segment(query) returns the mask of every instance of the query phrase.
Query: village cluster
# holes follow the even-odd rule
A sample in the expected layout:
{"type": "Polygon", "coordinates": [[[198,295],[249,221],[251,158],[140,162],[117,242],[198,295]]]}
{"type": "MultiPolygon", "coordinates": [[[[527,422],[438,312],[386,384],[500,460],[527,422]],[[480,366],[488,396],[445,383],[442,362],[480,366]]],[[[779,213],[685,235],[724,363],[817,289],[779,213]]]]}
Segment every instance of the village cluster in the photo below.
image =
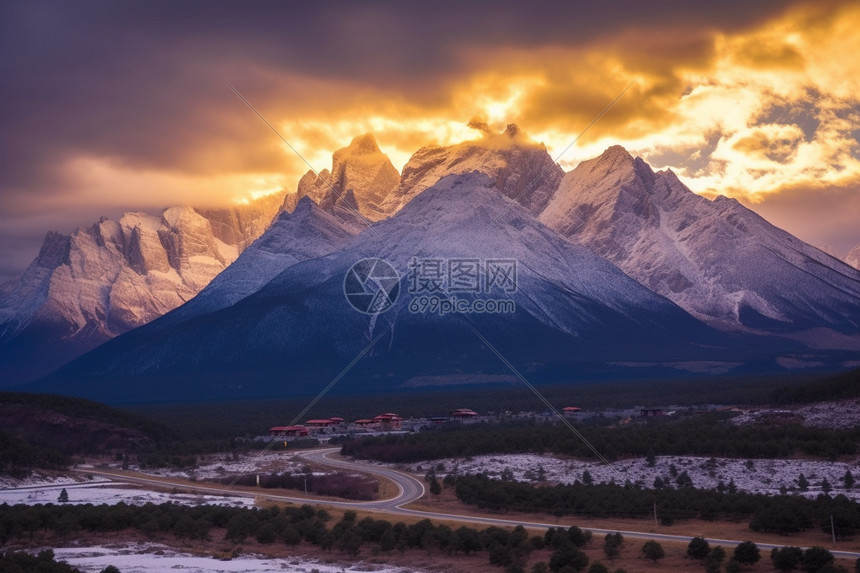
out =
{"type": "MultiPolygon", "coordinates": [[[[341,434],[363,434],[381,432],[418,431],[425,428],[451,422],[469,423],[480,422],[497,422],[502,419],[523,418],[533,418],[539,421],[548,422],[557,421],[555,412],[523,412],[513,413],[509,411],[501,413],[492,412],[482,415],[469,408],[457,408],[446,415],[405,419],[401,416],[392,412],[383,413],[371,418],[358,419],[350,422],[341,417],[334,416],[328,418],[310,419],[300,425],[274,426],[269,428],[267,438],[275,438],[287,441],[298,438],[330,436],[341,434]]],[[[567,419],[578,420],[599,417],[616,420],[623,425],[641,419],[662,416],[670,416],[676,414],[677,410],[673,408],[641,408],[602,410],[587,410],[574,406],[566,406],[558,411],[567,419]]],[[[691,407],[692,412],[707,412],[717,408],[715,405],[691,407]]]]}

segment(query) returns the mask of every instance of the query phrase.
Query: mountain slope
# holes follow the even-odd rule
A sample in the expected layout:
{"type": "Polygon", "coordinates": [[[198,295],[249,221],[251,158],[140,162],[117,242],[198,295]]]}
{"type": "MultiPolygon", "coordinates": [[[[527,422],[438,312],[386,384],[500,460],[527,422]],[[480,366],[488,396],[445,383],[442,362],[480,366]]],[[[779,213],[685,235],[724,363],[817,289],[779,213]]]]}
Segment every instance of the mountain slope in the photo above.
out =
{"type": "Polygon", "coordinates": [[[303,197],[291,213],[282,211],[263,234],[240,254],[238,258],[192,299],[151,324],[150,328],[162,328],[201,314],[210,313],[233,304],[260,289],[270,280],[290,266],[299,262],[328,254],[343,246],[355,236],[355,230],[336,217],[324,211],[308,197],[303,197]]]}
{"type": "Polygon", "coordinates": [[[426,189],[436,184],[442,177],[476,171],[486,174],[502,194],[517,201],[533,214],[539,213],[545,206],[564,174],[563,170],[553,162],[543,145],[532,140],[515,125],[511,124],[501,134],[485,132],[482,139],[445,147],[433,146],[424,147],[415,153],[403,169],[400,186],[387,197],[382,209],[387,213],[394,213],[426,189]]]}
{"type": "Polygon", "coordinates": [[[175,207],[165,210],[159,217],[137,212],[126,213],[117,222],[104,218],[91,227],[79,229],[70,235],[48,233],[39,255],[17,281],[12,284],[0,299],[0,385],[7,385],[43,374],[112,337],[153,320],[193,297],[267,227],[282,201],[282,196],[270,196],[250,205],[231,209],[196,210],[189,207],[175,207]]]}
{"type": "Polygon", "coordinates": [[[99,395],[111,401],[143,399],[182,399],[203,394],[213,397],[316,393],[377,336],[382,336],[342,382],[352,391],[376,391],[405,385],[411,377],[462,373],[479,381],[483,375],[510,372],[470,329],[476,329],[535,382],[596,372],[608,361],[646,361],[651,362],[737,359],[729,338],[698,322],[669,301],[659,297],[586,248],[566,242],[492,187],[492,181],[480,173],[447,177],[422,193],[393,217],[375,225],[336,253],[292,265],[254,294],[230,306],[155,333],[146,328],[118,337],[33,386],[38,389],[81,395],[99,395]],[[409,311],[410,262],[412,258],[517,259],[518,282],[516,292],[458,293],[456,298],[470,302],[485,296],[517,303],[514,313],[433,314],[409,311]],[[344,280],[351,265],[370,256],[388,260],[400,273],[401,296],[387,313],[367,316],[350,307],[344,295],[344,280]]]}
{"type": "MultiPolygon", "coordinates": [[[[860,333],[860,272],[774,226],[734,200],[723,197],[711,201],[688,190],[671,171],[654,172],[641,158],[634,159],[622,148],[615,145],[598,158],[584,162],[565,176],[558,190],[540,217],[541,221],[573,241],[587,245],[653,291],[667,297],[698,318],[720,328],[796,335],[814,344],[826,346],[820,327],[848,336],[860,333]]],[[[853,342],[836,334],[838,348],[853,342]]]]}

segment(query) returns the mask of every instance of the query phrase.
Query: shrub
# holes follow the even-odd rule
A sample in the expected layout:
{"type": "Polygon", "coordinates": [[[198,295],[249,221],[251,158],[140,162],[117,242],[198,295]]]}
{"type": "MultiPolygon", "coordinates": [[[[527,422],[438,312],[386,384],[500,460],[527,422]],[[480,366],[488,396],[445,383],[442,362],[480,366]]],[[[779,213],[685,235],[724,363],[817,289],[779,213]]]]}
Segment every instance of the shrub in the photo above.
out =
{"type": "Polygon", "coordinates": [[[549,565],[550,569],[555,572],[564,570],[565,568],[569,568],[575,571],[580,571],[584,569],[588,566],[589,560],[585,553],[570,544],[566,544],[554,551],[550,558],[549,565]]]}
{"type": "Polygon", "coordinates": [[[619,532],[606,534],[604,541],[603,550],[608,559],[613,560],[619,555],[621,546],[623,543],[623,537],[619,532]]]}
{"type": "Polygon", "coordinates": [[[797,568],[803,556],[803,550],[797,547],[786,546],[778,549],[774,548],[771,552],[771,559],[775,568],[781,571],[790,571],[797,568]]]}
{"type": "Polygon", "coordinates": [[[642,546],[642,551],[646,558],[653,562],[657,561],[665,556],[665,553],[662,547],[658,542],[653,540],[649,540],[642,546]]]}
{"type": "Polygon", "coordinates": [[[760,560],[760,552],[756,544],[751,541],[744,541],[735,548],[733,555],[733,559],[742,564],[746,564],[750,565],[754,564],[760,560]]]}
{"type": "Polygon", "coordinates": [[[700,561],[706,558],[710,550],[709,543],[702,537],[694,537],[688,545],[687,551],[687,555],[692,558],[700,561]]]}
{"type": "Polygon", "coordinates": [[[721,546],[716,546],[711,549],[704,561],[705,570],[709,573],[715,573],[719,571],[722,563],[725,558],[725,551],[721,546]]]}
{"type": "Polygon", "coordinates": [[[834,559],[833,555],[829,551],[822,547],[818,546],[814,546],[805,551],[801,560],[801,568],[808,573],[815,573],[823,569],[828,565],[832,563],[834,559]]]}

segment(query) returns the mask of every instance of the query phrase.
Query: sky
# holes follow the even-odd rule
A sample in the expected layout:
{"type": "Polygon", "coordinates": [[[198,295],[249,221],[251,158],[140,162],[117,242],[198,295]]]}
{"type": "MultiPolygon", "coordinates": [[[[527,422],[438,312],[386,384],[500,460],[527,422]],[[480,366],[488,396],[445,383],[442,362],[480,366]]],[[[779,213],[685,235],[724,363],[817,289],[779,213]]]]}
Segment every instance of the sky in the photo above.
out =
{"type": "Polygon", "coordinates": [[[296,2],[193,0],[182,2],[0,1],[0,283],[20,273],[35,256],[47,230],[65,232],[135,209],[153,212],[178,203],[199,206],[231,205],[278,190],[292,191],[309,164],[317,171],[331,166],[331,153],[362,133],[371,132],[399,170],[422,145],[455,143],[480,136],[466,125],[476,118],[499,130],[512,122],[544,145],[566,171],[618,143],[659,169],[671,168],[694,192],[735,197],[775,224],[818,246],[826,245],[839,257],[860,242],[860,6],[856,2],[771,0],[699,3],[682,0],[563,2],[296,2]],[[229,88],[238,90],[302,156],[297,156],[229,88]],[[583,133],[606,106],[623,93],[611,109],[583,133]]]}

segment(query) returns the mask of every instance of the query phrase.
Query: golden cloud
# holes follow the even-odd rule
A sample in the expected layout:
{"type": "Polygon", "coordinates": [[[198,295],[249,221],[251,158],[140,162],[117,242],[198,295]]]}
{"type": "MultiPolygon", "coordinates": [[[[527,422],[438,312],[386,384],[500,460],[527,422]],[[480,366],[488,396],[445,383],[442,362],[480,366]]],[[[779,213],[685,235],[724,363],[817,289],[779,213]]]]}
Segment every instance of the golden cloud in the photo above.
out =
{"type": "MultiPolygon", "coordinates": [[[[460,56],[465,65],[430,86],[375,85],[280,72],[260,65],[239,88],[300,155],[301,159],[236,98],[231,107],[217,106],[202,111],[220,135],[197,147],[189,145],[177,160],[177,169],[155,175],[150,167],[84,157],[70,168],[79,182],[87,180],[99,189],[164,185],[173,203],[179,188],[186,185],[182,200],[195,203],[243,199],[280,186],[290,191],[309,164],[317,171],[330,167],[332,151],[347,145],[354,136],[371,131],[399,170],[423,144],[445,145],[475,138],[476,132],[465,124],[478,117],[496,131],[513,121],[545,145],[556,158],[631,81],[630,90],[559,160],[566,169],[618,142],[661,168],[671,167],[696,191],[754,198],[792,186],[845,185],[860,179],[856,132],[860,110],[860,33],[860,7],[804,4],[752,29],[733,34],[677,29],[654,35],[652,30],[626,29],[588,45],[475,49],[460,56]]],[[[161,201],[158,193],[145,196],[161,201]]]]}

